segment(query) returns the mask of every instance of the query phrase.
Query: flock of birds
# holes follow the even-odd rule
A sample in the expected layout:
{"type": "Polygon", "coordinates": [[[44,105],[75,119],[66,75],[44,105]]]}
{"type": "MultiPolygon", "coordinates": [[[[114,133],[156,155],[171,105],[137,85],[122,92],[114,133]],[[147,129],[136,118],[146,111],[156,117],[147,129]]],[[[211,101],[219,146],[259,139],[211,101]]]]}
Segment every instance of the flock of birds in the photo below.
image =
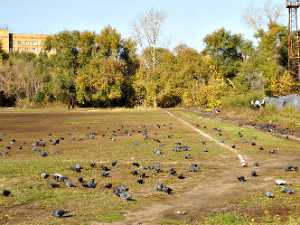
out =
{"type": "MultiPolygon", "coordinates": [[[[62,185],[59,183],[64,183],[66,187],[74,188],[75,187],[81,186],[85,188],[95,189],[97,186],[94,177],[87,182],[83,182],[86,180],[83,177],[79,176],[77,180],[79,184],[60,174],[56,173],[51,176],[44,171],[39,175],[45,180],[45,183],[51,188],[57,188],[62,185]],[[52,178],[54,181],[48,180],[52,178]]],[[[145,170],[148,170],[157,173],[161,172],[162,163],[157,161],[152,165],[141,165],[137,162],[131,162],[134,169],[130,172],[134,176],[140,176],[136,181],[142,185],[146,176],[145,170]],[[142,172],[137,172],[139,167],[142,172]]],[[[109,140],[113,142],[118,140],[118,136],[124,135],[131,136],[135,133],[139,133],[143,135],[142,141],[149,139],[149,134],[145,126],[139,126],[137,131],[131,128],[126,129],[122,124],[118,129],[114,130],[109,140]]],[[[66,139],[63,137],[58,138],[51,140],[52,133],[48,133],[49,138],[48,141],[44,141],[41,137],[38,141],[33,142],[31,150],[41,155],[41,157],[46,157],[51,153],[39,149],[49,144],[54,145],[58,145],[66,139]]],[[[123,183],[119,182],[119,186],[114,188],[112,191],[114,194],[122,199],[127,201],[132,199],[131,195],[127,193],[128,190],[123,183]]],[[[109,177],[110,175],[109,171],[116,167],[117,161],[110,162],[110,167],[102,165],[100,167],[103,171],[100,177],[109,177]]],[[[283,192],[290,194],[295,193],[290,187],[281,186],[287,183],[283,180],[276,179],[275,182],[283,192]]],[[[13,153],[12,149],[17,145],[17,141],[13,138],[6,147],[7,150],[0,153],[4,156],[13,153]]],[[[90,134],[86,134],[81,138],[70,137],[70,141],[80,141],[89,139],[93,139],[98,135],[93,130],[90,134]]],[[[172,150],[175,152],[184,152],[189,150],[190,146],[183,145],[179,142],[175,142],[175,146],[172,150]]],[[[154,189],[156,191],[162,191],[169,194],[173,191],[171,188],[163,184],[157,184],[154,189]]],[[[69,211],[58,209],[52,212],[52,216],[60,218],[64,217],[69,211]]],[[[179,179],[183,179],[186,177],[182,173],[178,173],[170,164],[168,170],[172,176],[176,175],[179,179]]],[[[259,129],[268,129],[271,133],[276,129],[276,125],[269,124],[264,126],[254,124],[250,124],[259,127],[259,129]]],[[[84,169],[80,164],[76,163],[70,169],[79,174],[84,169]]],[[[288,172],[293,171],[298,171],[298,166],[287,166],[282,168],[288,172]]],[[[255,141],[257,137],[253,136],[251,141],[244,139],[242,143],[249,143],[253,146],[257,145],[255,141]]],[[[199,168],[195,163],[186,169],[190,172],[196,172],[199,168]]],[[[199,143],[203,146],[203,152],[208,152],[205,141],[199,139],[199,143]]],[[[157,137],[152,140],[158,144],[160,148],[166,144],[161,142],[157,137]]],[[[263,191],[264,195],[269,198],[273,198],[275,196],[269,191],[263,191]]],[[[159,155],[163,154],[162,150],[154,149],[152,153],[159,155]]],[[[241,175],[236,178],[241,182],[245,182],[246,181],[245,177],[241,175]]],[[[22,151],[25,142],[23,140],[17,148],[22,151]]],[[[8,190],[3,190],[3,196],[9,196],[11,192],[8,190]]],[[[112,183],[108,183],[103,187],[108,189],[113,188],[112,183]]],[[[221,136],[223,135],[222,131],[216,128],[212,128],[221,136]]],[[[185,154],[183,160],[188,160],[191,156],[191,154],[185,154]]],[[[257,177],[257,173],[253,170],[250,176],[257,177]]],[[[273,155],[277,151],[273,149],[268,152],[273,155]]],[[[61,150],[55,150],[53,154],[60,154],[61,150]]],[[[97,163],[90,163],[90,167],[94,168],[97,163]]],[[[279,130],[278,132],[284,134],[288,131],[279,130]]],[[[158,129],[165,125],[156,124],[158,129]]],[[[221,144],[227,142],[224,139],[219,141],[221,144]]],[[[256,167],[260,165],[256,161],[253,165],[256,167]]],[[[243,136],[239,131],[238,136],[243,139],[243,136]]],[[[172,139],[174,135],[168,135],[168,139],[172,139]]],[[[139,145],[138,141],[132,143],[132,145],[139,145]]],[[[264,150],[263,146],[258,146],[259,150],[264,150]]],[[[298,132],[289,131],[289,134],[295,134],[298,132]]],[[[155,132],[151,134],[156,136],[159,132],[155,132]]],[[[170,129],[172,129],[172,123],[169,123],[170,129]]],[[[106,137],[106,133],[100,136],[106,137]]],[[[247,166],[247,163],[243,163],[243,166],[247,166]]],[[[236,145],[230,146],[234,149],[236,145]]],[[[196,127],[201,127],[197,123],[196,127]]],[[[70,136],[71,136],[71,133],[66,133],[70,136]]],[[[206,129],[206,125],[202,128],[206,129]]],[[[6,136],[4,132],[2,136],[6,136]]],[[[0,139],[0,143],[4,140],[0,139]]],[[[152,124],[151,127],[155,127],[152,124]]]]}

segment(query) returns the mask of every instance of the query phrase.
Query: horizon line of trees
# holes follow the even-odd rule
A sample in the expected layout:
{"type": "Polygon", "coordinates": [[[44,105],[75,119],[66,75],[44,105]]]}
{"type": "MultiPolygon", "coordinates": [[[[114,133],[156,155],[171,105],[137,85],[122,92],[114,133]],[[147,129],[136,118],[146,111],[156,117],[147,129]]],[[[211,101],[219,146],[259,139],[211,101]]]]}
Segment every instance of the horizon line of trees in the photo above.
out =
{"type": "Polygon", "coordinates": [[[162,25],[165,19],[165,11],[156,12],[152,9],[145,15],[140,15],[133,25],[133,36],[125,40],[117,30],[108,25],[98,33],[89,31],[65,30],[47,38],[44,43],[46,50],[55,49],[57,54],[49,55],[42,53],[37,57],[31,53],[17,52],[7,53],[3,52],[0,39],[0,93],[17,105],[33,104],[37,102],[60,102],[67,103],[74,102],[83,107],[101,107],[124,106],[128,107],[141,106],[166,107],[180,106],[187,107],[210,107],[221,105],[224,97],[258,93],[275,97],[299,92],[299,78],[294,76],[287,70],[288,58],[288,28],[270,20],[265,31],[261,28],[254,33],[258,43],[256,48],[251,41],[244,39],[242,34],[233,34],[225,29],[221,28],[205,36],[203,40],[205,47],[200,53],[185,44],[181,43],[171,50],[159,46],[159,39],[162,25]]]}

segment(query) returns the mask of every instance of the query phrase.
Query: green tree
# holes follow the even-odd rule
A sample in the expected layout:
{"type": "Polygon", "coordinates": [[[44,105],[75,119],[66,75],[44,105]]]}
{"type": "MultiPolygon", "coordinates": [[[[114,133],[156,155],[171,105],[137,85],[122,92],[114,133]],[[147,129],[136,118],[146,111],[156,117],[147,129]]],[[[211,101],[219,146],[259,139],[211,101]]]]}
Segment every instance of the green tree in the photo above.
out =
{"type": "Polygon", "coordinates": [[[56,54],[50,54],[50,61],[52,65],[52,69],[51,73],[52,77],[51,81],[47,84],[46,91],[50,94],[54,96],[54,98],[63,102],[67,102],[74,101],[76,96],[75,88],[75,84],[76,70],[78,66],[77,58],[78,52],[77,45],[79,41],[80,37],[80,31],[72,31],[65,30],[53,36],[49,36],[45,41],[45,47],[46,51],[55,51],[56,54]]]}
{"type": "Polygon", "coordinates": [[[243,55],[247,55],[250,50],[251,46],[250,42],[244,40],[241,34],[233,34],[229,31],[227,31],[223,28],[222,28],[208,35],[203,39],[205,44],[205,48],[202,52],[203,55],[207,55],[213,58],[218,64],[219,69],[223,76],[228,78],[232,78],[236,75],[241,64],[243,59],[243,55]],[[250,47],[245,48],[245,47],[250,45],[250,47]]]}

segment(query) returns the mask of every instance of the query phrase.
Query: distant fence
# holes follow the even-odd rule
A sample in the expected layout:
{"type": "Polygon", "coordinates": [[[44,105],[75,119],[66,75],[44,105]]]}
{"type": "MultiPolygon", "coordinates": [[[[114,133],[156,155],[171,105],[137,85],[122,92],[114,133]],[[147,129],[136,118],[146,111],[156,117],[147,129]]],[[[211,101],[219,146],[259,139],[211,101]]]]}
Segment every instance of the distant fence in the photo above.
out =
{"type": "Polygon", "coordinates": [[[300,97],[295,94],[290,94],[292,95],[282,96],[281,96],[277,98],[273,97],[269,98],[270,97],[264,97],[266,103],[268,103],[272,105],[276,105],[279,109],[283,108],[285,106],[290,106],[295,109],[300,110],[300,97]]]}

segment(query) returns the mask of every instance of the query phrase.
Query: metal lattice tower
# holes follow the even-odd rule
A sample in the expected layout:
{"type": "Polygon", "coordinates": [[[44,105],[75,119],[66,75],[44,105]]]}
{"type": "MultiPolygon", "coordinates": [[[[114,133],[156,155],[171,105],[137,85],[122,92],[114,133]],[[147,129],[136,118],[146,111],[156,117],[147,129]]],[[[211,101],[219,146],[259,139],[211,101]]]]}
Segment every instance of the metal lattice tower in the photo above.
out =
{"type": "Polygon", "coordinates": [[[286,0],[286,6],[289,10],[289,26],[288,47],[288,68],[292,75],[296,77],[298,77],[299,83],[300,81],[300,77],[299,48],[298,25],[297,27],[297,10],[300,4],[300,0],[286,0]]]}

